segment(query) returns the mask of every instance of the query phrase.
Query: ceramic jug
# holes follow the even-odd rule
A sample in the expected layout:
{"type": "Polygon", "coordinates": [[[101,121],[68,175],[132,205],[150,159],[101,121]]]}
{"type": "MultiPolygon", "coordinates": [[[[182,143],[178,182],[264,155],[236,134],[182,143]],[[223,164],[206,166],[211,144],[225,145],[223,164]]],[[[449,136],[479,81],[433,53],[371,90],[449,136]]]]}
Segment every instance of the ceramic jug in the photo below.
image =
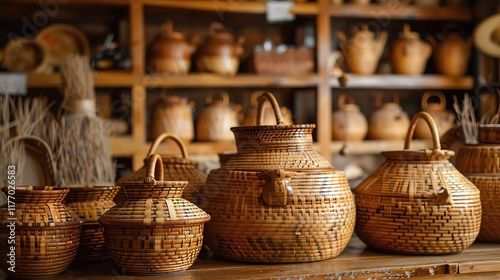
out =
{"type": "Polygon", "coordinates": [[[449,76],[457,77],[462,76],[466,73],[471,51],[471,38],[464,40],[458,31],[445,31],[441,38],[435,37],[429,37],[430,41],[433,47],[433,56],[438,73],[449,76]]]}
{"type": "MultiPolygon", "coordinates": [[[[257,105],[260,92],[252,92],[250,99],[250,103],[251,107],[246,112],[244,116],[243,126],[255,126],[256,124],[257,111],[258,111],[257,105]]],[[[269,103],[266,103],[264,110],[264,120],[262,125],[275,125],[275,116],[271,106],[269,103]]],[[[280,109],[285,125],[289,125],[293,124],[291,111],[285,107],[281,107],[280,109]]]]}
{"type": "Polygon", "coordinates": [[[150,139],[155,139],[164,133],[171,133],[177,135],[183,142],[190,143],[194,138],[194,130],[193,109],[195,105],[194,102],[189,102],[186,97],[170,95],[166,96],[162,96],[159,103],[155,107],[151,121],[150,135],[150,139]]]}
{"type": "Polygon", "coordinates": [[[341,94],[338,99],[338,110],[333,113],[332,122],[332,140],[344,140],[348,141],[351,140],[355,141],[358,140],[362,140],[366,137],[368,130],[368,123],[365,116],[361,113],[359,107],[355,104],[354,99],[350,96],[346,94],[341,94]]]}
{"type": "Polygon", "coordinates": [[[392,43],[390,57],[391,63],[394,73],[405,75],[420,75],[424,73],[426,66],[426,64],[431,54],[432,50],[431,45],[421,40],[419,33],[410,31],[410,27],[409,24],[405,24],[403,33],[400,34],[399,38],[392,43]]]}
{"type": "MultiPolygon", "coordinates": [[[[429,91],[424,93],[422,97],[422,110],[430,114],[434,121],[438,130],[438,134],[441,138],[447,131],[454,127],[455,123],[455,114],[446,111],[446,99],[443,93],[438,91],[429,91]],[[428,101],[430,97],[435,97],[439,98],[439,103],[429,103],[428,101]]],[[[415,134],[416,138],[425,139],[431,139],[431,132],[425,124],[421,122],[417,124],[415,130],[415,134]]]]}
{"type": "Polygon", "coordinates": [[[259,99],[257,126],[231,127],[236,139],[237,153],[230,156],[219,169],[214,169],[209,173],[204,193],[210,202],[205,209],[213,219],[206,226],[206,235],[205,242],[216,255],[229,259],[241,261],[275,263],[317,261],[335,257],[343,251],[351,237],[354,224],[354,201],[344,173],[335,170],[329,162],[313,150],[312,131],[316,125],[310,124],[285,125],[276,100],[270,92],[264,92],[259,99]],[[264,104],[269,99],[271,103],[276,116],[276,125],[262,125],[264,104]]]}
{"type": "Polygon", "coordinates": [[[191,55],[196,51],[196,36],[189,42],[187,42],[183,33],[173,31],[173,26],[172,21],[169,21],[161,26],[161,31],[150,45],[147,54],[147,66],[149,71],[153,72],[175,74],[184,74],[188,73],[191,67],[191,55]]]}
{"type": "Polygon", "coordinates": [[[377,67],[380,58],[383,52],[387,39],[387,32],[385,31],[380,32],[376,37],[374,33],[369,30],[367,25],[363,24],[360,30],[353,32],[351,38],[347,39],[343,32],[339,31],[337,32],[337,36],[340,42],[342,51],[344,55],[348,73],[349,72],[365,75],[370,75],[374,73],[377,67]]]}
{"type": "Polygon", "coordinates": [[[370,116],[368,137],[371,139],[380,139],[389,140],[404,139],[410,122],[409,118],[407,113],[403,111],[399,104],[399,98],[395,92],[392,96],[393,101],[388,103],[382,103],[382,99],[387,94],[383,93],[378,95],[377,95],[375,103],[376,109],[370,116]]]}
{"type": "Polygon", "coordinates": [[[208,35],[205,41],[199,46],[196,58],[196,65],[198,70],[202,72],[211,72],[226,75],[234,75],[237,73],[240,61],[240,58],[243,53],[243,43],[245,42],[245,38],[241,36],[235,41],[233,37],[230,33],[224,31],[224,25],[215,22],[209,25],[208,35]]]}
{"type": "Polygon", "coordinates": [[[203,109],[198,117],[196,124],[196,138],[200,141],[233,141],[233,136],[230,129],[231,127],[239,125],[238,115],[242,107],[238,105],[231,105],[229,99],[227,92],[223,92],[218,95],[220,95],[221,99],[215,99],[213,94],[208,95],[206,99],[206,105],[208,106],[203,109]]]}

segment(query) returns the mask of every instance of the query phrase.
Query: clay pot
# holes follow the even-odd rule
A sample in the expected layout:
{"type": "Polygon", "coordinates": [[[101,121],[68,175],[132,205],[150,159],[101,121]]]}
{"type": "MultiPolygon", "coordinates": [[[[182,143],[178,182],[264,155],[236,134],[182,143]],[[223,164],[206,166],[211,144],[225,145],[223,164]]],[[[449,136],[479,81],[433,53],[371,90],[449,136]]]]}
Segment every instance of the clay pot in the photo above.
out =
{"type": "Polygon", "coordinates": [[[345,58],[345,62],[347,63],[347,71],[358,74],[369,75],[374,74],[383,51],[387,40],[387,32],[384,31],[379,33],[376,38],[374,33],[369,31],[368,27],[365,23],[360,30],[353,32],[351,38],[347,39],[345,35],[341,31],[337,32],[337,36],[339,39],[341,44],[341,48],[345,58]]]}
{"type": "Polygon", "coordinates": [[[332,140],[342,140],[351,141],[362,140],[366,137],[368,130],[368,123],[365,116],[360,112],[359,107],[355,104],[354,99],[350,96],[346,94],[340,94],[338,101],[338,110],[333,113],[332,122],[332,140]]]}
{"type": "MultiPolygon", "coordinates": [[[[422,109],[426,112],[430,114],[434,121],[438,130],[438,133],[440,137],[442,136],[455,125],[455,114],[446,111],[446,99],[443,93],[436,91],[429,91],[423,94],[422,101],[422,109]],[[428,100],[432,97],[439,97],[439,103],[429,103],[428,100]]],[[[416,138],[425,139],[430,139],[432,135],[430,129],[423,123],[421,122],[417,124],[415,130],[415,134],[416,138]]]]}
{"type": "Polygon", "coordinates": [[[196,38],[193,38],[190,43],[186,41],[183,34],[179,32],[174,32],[172,21],[169,21],[161,26],[161,31],[150,45],[148,51],[147,66],[149,70],[153,72],[175,74],[184,74],[188,73],[191,67],[191,56],[194,52],[196,48],[196,38]]]}
{"type": "Polygon", "coordinates": [[[159,103],[154,110],[151,123],[150,135],[150,139],[155,139],[164,133],[171,133],[177,135],[183,142],[190,143],[194,138],[194,129],[193,112],[194,102],[188,102],[187,97],[175,96],[162,96],[159,103]]]}
{"type": "Polygon", "coordinates": [[[392,140],[403,139],[405,138],[410,121],[407,113],[403,111],[399,104],[399,99],[396,93],[392,94],[393,101],[391,102],[382,104],[382,100],[385,95],[384,93],[377,95],[375,104],[377,109],[370,116],[368,137],[371,139],[392,140]]]}
{"type": "Polygon", "coordinates": [[[391,63],[394,73],[405,75],[420,75],[424,73],[427,61],[431,55],[432,49],[431,45],[421,40],[419,34],[415,32],[411,32],[409,24],[405,24],[403,33],[400,34],[399,38],[392,43],[390,57],[391,63]]]}
{"type": "Polygon", "coordinates": [[[206,101],[207,107],[202,110],[196,122],[196,139],[200,141],[233,141],[234,139],[231,131],[231,127],[239,126],[238,115],[241,109],[240,105],[230,105],[229,96],[225,91],[220,94],[221,99],[214,99],[212,94],[207,96],[206,101]]]}
{"type": "MultiPolygon", "coordinates": [[[[254,126],[257,124],[258,98],[260,98],[260,92],[255,92],[251,94],[250,103],[251,107],[247,111],[244,116],[243,126],[254,126]]],[[[271,106],[271,104],[267,103],[264,106],[264,113],[263,111],[264,120],[262,121],[262,125],[276,125],[276,120],[275,115],[271,106]]],[[[283,117],[284,123],[285,125],[289,125],[293,124],[291,111],[285,107],[281,107],[280,110],[283,117]]]]}
{"type": "Polygon", "coordinates": [[[471,39],[464,40],[460,35],[459,32],[453,31],[445,31],[445,32],[441,39],[433,37],[429,38],[433,48],[433,55],[438,73],[450,76],[454,76],[456,77],[463,76],[467,70],[469,60],[471,51],[471,39]]]}
{"type": "Polygon", "coordinates": [[[234,75],[237,73],[239,66],[240,58],[243,53],[243,43],[245,42],[245,38],[241,36],[235,42],[233,36],[229,33],[224,31],[224,26],[217,22],[210,24],[207,37],[203,43],[199,46],[196,58],[196,65],[198,70],[202,72],[211,72],[226,75],[234,75]]]}

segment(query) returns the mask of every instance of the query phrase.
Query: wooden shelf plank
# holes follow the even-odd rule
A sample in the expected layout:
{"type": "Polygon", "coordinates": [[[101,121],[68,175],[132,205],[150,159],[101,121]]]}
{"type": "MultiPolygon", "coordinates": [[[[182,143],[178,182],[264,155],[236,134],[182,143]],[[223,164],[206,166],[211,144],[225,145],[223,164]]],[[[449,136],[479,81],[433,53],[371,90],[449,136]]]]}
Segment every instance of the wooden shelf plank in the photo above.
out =
{"type": "Polygon", "coordinates": [[[384,21],[388,19],[413,20],[420,20],[467,21],[471,21],[471,12],[465,8],[445,7],[424,8],[411,5],[401,5],[393,4],[387,5],[379,4],[375,4],[364,6],[353,4],[344,4],[342,5],[332,5],[330,8],[330,13],[332,17],[345,18],[380,18],[384,21]]]}
{"type": "MultiPolygon", "coordinates": [[[[130,72],[120,71],[98,71],[94,73],[95,79],[95,86],[100,88],[107,87],[130,87],[133,83],[133,77],[130,72]]],[[[28,88],[56,88],[60,87],[61,83],[61,77],[60,73],[53,73],[49,74],[28,74],[28,88]]]]}
{"type": "MultiPolygon", "coordinates": [[[[129,5],[129,1],[119,0],[71,0],[69,1],[64,1],[64,4],[63,3],[59,3],[61,6],[70,4],[71,5],[80,5],[93,6],[97,5],[104,6],[108,5],[113,6],[119,6],[128,7],[129,5]]],[[[18,5],[23,4],[40,5],[41,2],[39,0],[5,0],[4,4],[8,5],[11,4],[16,4],[18,5]]],[[[48,1],[47,4],[49,3],[48,1]]]]}
{"type": "MultiPolygon", "coordinates": [[[[473,77],[469,76],[461,77],[449,77],[441,75],[433,75],[435,74],[413,76],[389,74],[379,75],[368,75],[368,76],[352,74],[347,73],[347,79],[346,88],[373,89],[420,89],[463,90],[471,90],[474,86],[474,82],[473,77]]],[[[331,77],[330,81],[330,85],[335,88],[340,87],[338,80],[338,77],[331,77]]]]}
{"type": "Polygon", "coordinates": [[[150,88],[159,87],[315,87],[318,83],[318,76],[314,74],[301,76],[262,76],[254,74],[239,74],[235,76],[227,76],[205,73],[195,73],[187,75],[164,75],[160,74],[146,75],[144,78],[143,82],[145,86],[150,88]]]}
{"type": "MultiPolygon", "coordinates": [[[[404,146],[404,140],[364,140],[362,141],[352,141],[348,142],[340,141],[333,141],[331,144],[331,151],[334,153],[338,153],[345,148],[346,153],[355,155],[366,154],[379,154],[384,151],[392,151],[403,150],[404,146]]],[[[432,144],[430,140],[412,140],[411,145],[411,150],[418,150],[422,149],[431,148],[432,144]]]]}

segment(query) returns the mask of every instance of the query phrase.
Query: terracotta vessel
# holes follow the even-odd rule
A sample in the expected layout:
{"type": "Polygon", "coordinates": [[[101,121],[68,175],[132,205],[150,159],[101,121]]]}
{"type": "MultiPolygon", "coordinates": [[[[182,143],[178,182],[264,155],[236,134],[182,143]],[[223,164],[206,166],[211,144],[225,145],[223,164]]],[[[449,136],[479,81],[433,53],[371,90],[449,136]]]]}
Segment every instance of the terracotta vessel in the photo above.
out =
{"type": "Polygon", "coordinates": [[[432,48],[431,45],[421,40],[419,34],[415,32],[411,32],[409,24],[405,24],[403,33],[400,34],[399,38],[392,43],[390,57],[391,62],[394,73],[405,75],[420,75],[424,73],[426,66],[426,64],[432,52],[432,48]]]}
{"type": "Polygon", "coordinates": [[[195,36],[190,42],[187,42],[183,34],[179,32],[174,32],[172,21],[169,21],[161,26],[161,31],[150,45],[147,52],[147,66],[149,71],[153,72],[173,74],[187,74],[191,67],[191,56],[196,50],[196,40],[195,36]]]}
{"type": "Polygon", "coordinates": [[[158,104],[155,106],[151,122],[150,135],[150,139],[155,139],[164,133],[171,133],[177,135],[183,142],[188,143],[194,139],[194,130],[193,109],[195,105],[194,102],[189,102],[186,97],[176,96],[169,95],[171,96],[162,96],[158,104]]]}
{"type": "Polygon", "coordinates": [[[434,37],[430,37],[430,41],[433,47],[433,55],[438,73],[449,76],[457,77],[462,76],[466,73],[470,56],[472,43],[471,38],[464,40],[458,32],[454,31],[446,31],[440,39],[434,37]]]}
{"type": "Polygon", "coordinates": [[[353,32],[351,37],[348,40],[342,31],[337,31],[337,36],[341,44],[341,49],[344,55],[348,73],[349,72],[365,75],[370,75],[374,73],[377,68],[378,63],[383,52],[387,39],[387,32],[385,31],[380,32],[376,37],[374,33],[369,31],[368,26],[369,25],[363,24],[360,30],[353,32]]]}
{"type": "Polygon", "coordinates": [[[242,106],[236,105],[230,105],[229,96],[225,91],[220,94],[221,99],[215,99],[213,94],[207,96],[206,101],[207,106],[203,109],[198,117],[196,124],[196,138],[200,141],[234,141],[230,128],[239,125],[238,116],[242,106]]]}
{"type": "Polygon", "coordinates": [[[359,107],[355,104],[354,99],[350,96],[346,94],[341,94],[338,99],[338,110],[333,113],[332,122],[332,140],[342,140],[351,141],[363,140],[367,136],[368,128],[368,123],[366,118],[360,111],[359,107]]]}
{"type": "Polygon", "coordinates": [[[245,38],[241,36],[235,42],[233,36],[229,33],[224,31],[224,26],[217,22],[210,24],[206,40],[198,47],[198,51],[196,57],[196,66],[199,71],[204,72],[211,72],[231,76],[236,74],[239,68],[240,58],[243,53],[243,43],[245,42],[245,38]]]}
{"type": "MultiPolygon", "coordinates": [[[[455,126],[455,114],[446,111],[446,99],[443,93],[438,91],[429,91],[424,93],[422,97],[422,110],[430,114],[434,121],[438,130],[438,135],[441,137],[449,130],[455,126]],[[439,98],[439,103],[429,103],[428,101],[430,97],[435,97],[439,98]]],[[[415,134],[416,138],[425,139],[431,139],[432,134],[428,127],[423,123],[420,122],[415,129],[415,134]]]]}
{"type": "MultiPolygon", "coordinates": [[[[260,92],[255,92],[251,94],[250,103],[251,107],[246,112],[244,116],[243,126],[255,126],[257,122],[258,100],[260,92]]],[[[276,121],[274,111],[273,113],[272,106],[268,103],[265,104],[263,115],[264,113],[264,119],[262,125],[274,125],[276,121]]],[[[285,107],[281,107],[280,110],[283,117],[284,123],[286,125],[291,125],[293,124],[291,111],[285,107]]]]}
{"type": "Polygon", "coordinates": [[[206,226],[206,235],[205,242],[216,255],[229,259],[241,261],[274,263],[318,261],[335,257],[343,251],[352,235],[355,216],[354,200],[344,173],[334,170],[329,162],[312,149],[312,131],[315,126],[311,124],[293,125],[285,125],[275,98],[268,92],[264,92],[259,99],[257,126],[235,127],[231,129],[235,134],[237,153],[229,157],[221,167],[210,171],[204,193],[210,202],[205,209],[213,218],[206,226]],[[271,101],[277,125],[262,126],[264,102],[271,101]]]}
{"type": "Polygon", "coordinates": [[[100,224],[104,227],[106,244],[113,260],[126,274],[150,275],[184,270],[189,268],[195,261],[202,247],[204,224],[210,219],[209,215],[192,203],[182,198],[182,193],[188,182],[184,181],[164,181],[161,155],[153,154],[148,158],[147,175],[142,181],[126,181],[121,183],[128,197],[126,201],[117,205],[105,213],[99,220],[100,224]]]}
{"type": "Polygon", "coordinates": [[[382,103],[382,99],[386,95],[382,93],[377,96],[375,101],[376,109],[372,114],[370,118],[368,136],[371,139],[380,139],[389,140],[404,139],[410,122],[409,118],[407,113],[403,111],[399,104],[399,98],[396,93],[392,94],[393,101],[388,103],[382,103]]]}

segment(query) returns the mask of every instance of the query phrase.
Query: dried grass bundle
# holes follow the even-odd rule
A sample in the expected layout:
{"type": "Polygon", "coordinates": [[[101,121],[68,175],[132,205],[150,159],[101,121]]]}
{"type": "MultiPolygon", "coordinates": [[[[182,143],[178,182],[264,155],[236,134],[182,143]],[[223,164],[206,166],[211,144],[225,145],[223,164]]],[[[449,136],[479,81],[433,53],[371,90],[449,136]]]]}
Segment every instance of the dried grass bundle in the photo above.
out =
{"type": "Polygon", "coordinates": [[[478,144],[478,124],[475,117],[475,112],[473,104],[471,99],[466,92],[461,109],[457,98],[454,95],[454,103],[453,107],[457,115],[457,122],[458,126],[462,128],[464,139],[465,144],[478,144]]]}
{"type": "Polygon", "coordinates": [[[62,81],[62,90],[66,100],[73,99],[81,100],[86,99],[95,100],[94,83],[93,73],[90,67],[89,59],[87,57],[75,55],[72,55],[61,62],[60,69],[61,67],[62,81]]]}

